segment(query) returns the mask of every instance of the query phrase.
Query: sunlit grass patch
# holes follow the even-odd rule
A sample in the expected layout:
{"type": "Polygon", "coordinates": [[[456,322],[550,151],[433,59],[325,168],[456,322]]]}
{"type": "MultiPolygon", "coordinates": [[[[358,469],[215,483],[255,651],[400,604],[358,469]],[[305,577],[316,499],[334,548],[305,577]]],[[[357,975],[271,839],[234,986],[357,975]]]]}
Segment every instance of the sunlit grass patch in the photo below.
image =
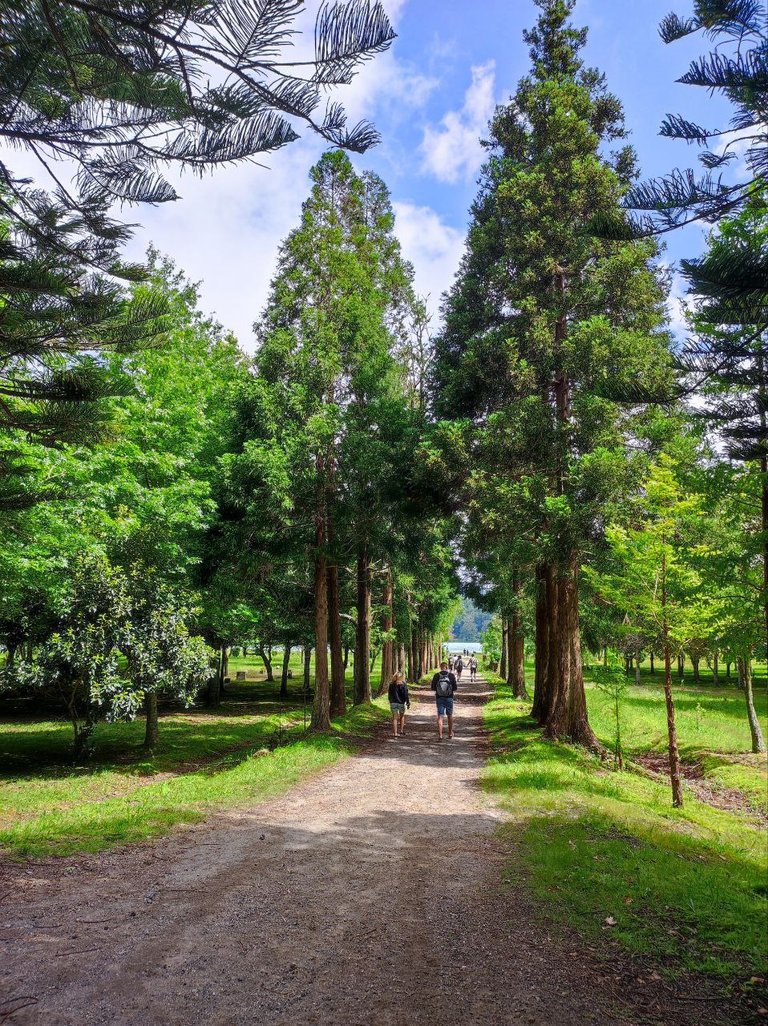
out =
{"type": "Polygon", "coordinates": [[[512,817],[510,836],[515,839],[532,890],[549,916],[569,921],[591,939],[618,940],[631,951],[653,957],[663,966],[727,974],[764,971],[766,915],[766,833],[743,816],[707,806],[687,793],[684,809],[673,809],[667,782],[613,771],[591,754],[572,746],[547,742],[526,714],[529,707],[512,701],[507,688],[501,688],[486,708],[486,723],[493,736],[493,752],[484,774],[484,783],[512,817]]]}
{"type": "Polygon", "coordinates": [[[0,825],[0,848],[17,857],[36,857],[98,851],[121,844],[146,840],[169,831],[177,824],[195,822],[217,809],[252,805],[278,795],[308,775],[335,763],[351,752],[354,738],[364,736],[386,714],[379,704],[354,709],[333,723],[331,735],[303,735],[300,713],[229,716],[226,706],[216,712],[163,717],[160,743],[152,758],[145,757],[140,747],[143,724],[100,724],[98,759],[91,766],[77,767],[45,758],[66,755],[67,724],[17,725],[18,746],[5,737],[2,747],[18,768],[4,788],[0,825]],[[20,770],[24,752],[34,760],[25,773],[20,770]]]}

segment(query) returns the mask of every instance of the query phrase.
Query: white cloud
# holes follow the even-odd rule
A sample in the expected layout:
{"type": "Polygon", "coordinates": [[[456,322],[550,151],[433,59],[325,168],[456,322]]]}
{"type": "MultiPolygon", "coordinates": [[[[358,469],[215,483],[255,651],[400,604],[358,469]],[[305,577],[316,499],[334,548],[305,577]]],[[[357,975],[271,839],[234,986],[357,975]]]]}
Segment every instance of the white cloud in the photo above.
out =
{"type": "Polygon", "coordinates": [[[466,91],[461,109],[447,112],[438,126],[428,125],[425,129],[420,149],[423,156],[422,170],[432,174],[441,182],[455,183],[462,179],[468,180],[475,174],[483,162],[484,154],[480,139],[485,133],[488,121],[494,109],[495,71],[495,62],[491,61],[472,67],[472,82],[466,91]]]}
{"type": "Polygon", "coordinates": [[[396,234],[400,241],[404,256],[414,265],[416,288],[419,294],[431,297],[427,306],[433,314],[437,312],[441,294],[451,283],[459,265],[463,251],[465,235],[463,231],[446,224],[432,208],[407,202],[395,202],[393,206],[396,218],[396,234]]]}
{"type": "MultiPolygon", "coordinates": [[[[304,138],[261,160],[268,168],[247,164],[222,168],[202,179],[190,174],[170,176],[180,196],[178,202],[154,206],[129,207],[115,212],[118,219],[139,223],[125,255],[139,260],[150,242],[175,261],[191,280],[200,282],[201,308],[217,317],[227,329],[234,331],[243,349],[253,350],[252,324],[264,306],[275,269],[279,243],[299,222],[301,205],[309,191],[308,171],[327,145],[309,130],[298,128],[304,138]]],[[[439,82],[415,66],[399,61],[393,49],[364,65],[349,87],[341,88],[334,94],[348,109],[351,122],[367,116],[377,123],[383,110],[389,120],[413,116],[413,111],[423,106],[439,82]]],[[[406,257],[415,264],[419,292],[431,293],[433,309],[458,265],[464,234],[443,223],[433,210],[407,203],[396,204],[397,229],[406,257]]],[[[48,185],[37,161],[24,151],[6,152],[11,167],[48,185]]],[[[304,20],[305,33],[298,39],[297,60],[312,46],[311,18],[304,20]]],[[[385,0],[385,7],[395,23],[407,0],[385,0]]],[[[56,170],[68,181],[73,169],[65,161],[56,170]]]]}
{"type": "Polygon", "coordinates": [[[669,328],[678,340],[682,341],[689,336],[690,330],[687,320],[687,315],[693,308],[692,298],[687,291],[687,286],[682,276],[678,273],[673,273],[671,288],[667,303],[667,309],[669,320],[669,328]]]}
{"type": "Polygon", "coordinates": [[[243,349],[253,350],[252,324],[266,301],[270,282],[275,272],[277,251],[281,240],[299,223],[301,205],[309,191],[308,171],[323,150],[322,140],[309,136],[266,159],[270,169],[247,164],[222,169],[202,179],[187,174],[174,182],[181,196],[178,202],[141,210],[141,223],[128,250],[136,258],[150,242],[175,260],[191,279],[200,282],[201,307],[215,315],[227,329],[234,331],[243,349]]]}

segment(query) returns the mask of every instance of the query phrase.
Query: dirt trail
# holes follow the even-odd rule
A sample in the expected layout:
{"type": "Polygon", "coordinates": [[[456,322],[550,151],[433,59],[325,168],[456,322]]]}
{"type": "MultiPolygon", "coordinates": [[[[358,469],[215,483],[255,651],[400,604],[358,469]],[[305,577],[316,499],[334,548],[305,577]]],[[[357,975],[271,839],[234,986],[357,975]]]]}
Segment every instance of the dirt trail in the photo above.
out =
{"type": "Polygon", "coordinates": [[[432,695],[416,691],[405,737],[392,741],[383,732],[360,753],[274,801],[247,812],[227,814],[149,845],[98,856],[21,868],[5,866],[0,893],[11,890],[0,908],[0,1023],[6,1011],[33,999],[7,1021],[16,1024],[215,1026],[331,1023],[339,1026],[562,1024],[610,1026],[642,1021],[596,984],[598,969],[567,935],[551,936],[530,917],[524,890],[501,884],[501,873],[511,854],[495,831],[503,817],[477,786],[485,749],[481,708],[487,689],[479,683],[457,703],[457,738],[436,743],[432,695]]]}

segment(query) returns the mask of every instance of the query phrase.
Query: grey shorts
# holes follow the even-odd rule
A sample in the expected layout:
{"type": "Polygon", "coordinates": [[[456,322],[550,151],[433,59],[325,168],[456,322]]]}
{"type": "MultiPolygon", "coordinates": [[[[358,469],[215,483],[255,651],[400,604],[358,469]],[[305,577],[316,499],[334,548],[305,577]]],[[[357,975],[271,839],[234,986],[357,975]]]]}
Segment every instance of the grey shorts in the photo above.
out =
{"type": "Polygon", "coordinates": [[[406,707],[404,703],[390,703],[390,709],[393,714],[397,714],[404,715],[406,711],[406,707]]]}

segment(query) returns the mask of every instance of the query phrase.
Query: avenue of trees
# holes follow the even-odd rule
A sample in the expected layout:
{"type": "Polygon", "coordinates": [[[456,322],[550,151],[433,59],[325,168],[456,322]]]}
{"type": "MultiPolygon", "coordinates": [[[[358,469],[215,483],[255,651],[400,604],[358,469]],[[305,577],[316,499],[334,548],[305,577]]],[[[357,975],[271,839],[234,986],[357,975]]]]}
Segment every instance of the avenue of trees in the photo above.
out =
{"type": "Polygon", "coordinates": [[[371,125],[347,126],[339,103],[320,100],[393,39],[381,7],[359,1],[321,8],[313,63],[292,66],[285,51],[299,3],[280,0],[211,4],[57,2],[19,4],[0,32],[14,57],[0,73],[5,138],[35,156],[52,181],[45,192],[0,163],[0,635],[3,690],[66,707],[81,755],[99,717],[146,715],[148,748],[156,743],[161,700],[219,702],[231,646],[253,646],[268,666],[273,645],[285,653],[302,649],[312,698],[312,728],[324,731],[349,702],[346,671],[353,652],[353,702],[368,703],[398,668],[416,682],[439,661],[440,646],[462,614],[460,590],[494,619],[486,631],[486,650],[547,736],[602,750],[588,717],[583,664],[619,660],[637,679],[644,659],[664,683],[673,801],[682,804],[673,681],[685,664],[743,688],[753,751],[765,748],[752,697],[752,669],[768,645],[768,226],[765,185],[765,4],[696,2],[691,18],[669,16],[661,28],[665,42],[698,33],[711,49],[682,79],[727,97],[735,116],[723,134],[670,115],[661,133],[703,145],[702,170],[647,182],[626,136],[622,107],[600,72],[584,64],[585,31],[571,22],[575,0],[534,0],[538,19],[525,36],[531,67],[493,117],[461,266],[443,299],[441,326],[434,337],[399,245],[387,186],[347,156],[377,140],[371,125]],[[199,310],[196,288],[170,261],[152,250],[143,266],[125,265],[119,253],[130,230],[111,213],[112,204],[173,201],[167,170],[180,165],[201,171],[289,144],[301,123],[333,145],[313,167],[300,221],[281,243],[266,307],[254,312],[257,347],[253,358],[199,310]],[[660,236],[697,217],[711,225],[706,252],[681,266],[691,294],[687,338],[675,339],[668,325],[669,274],[661,260],[660,236]],[[62,157],[77,170],[71,188],[55,176],[62,157]],[[728,169],[734,150],[746,153],[741,180],[728,169]]]}

